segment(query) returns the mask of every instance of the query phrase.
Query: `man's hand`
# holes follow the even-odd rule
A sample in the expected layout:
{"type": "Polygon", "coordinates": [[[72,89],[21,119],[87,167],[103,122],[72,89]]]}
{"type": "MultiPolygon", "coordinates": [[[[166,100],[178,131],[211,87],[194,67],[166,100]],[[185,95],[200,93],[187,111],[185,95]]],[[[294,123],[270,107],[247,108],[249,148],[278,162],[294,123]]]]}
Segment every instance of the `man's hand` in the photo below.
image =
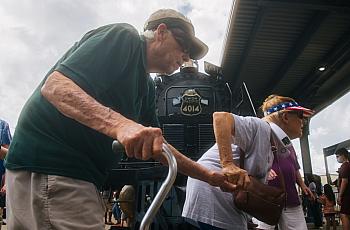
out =
{"type": "Polygon", "coordinates": [[[337,203],[340,207],[342,204],[342,200],[340,195],[338,195],[337,202],[337,203]]]}
{"type": "Polygon", "coordinates": [[[6,185],[3,185],[3,186],[0,191],[1,194],[6,194],[6,185]]]}
{"type": "Polygon", "coordinates": [[[229,165],[224,166],[223,170],[223,174],[228,177],[228,182],[232,183],[232,184],[236,185],[237,189],[246,189],[250,182],[250,179],[246,170],[244,170],[238,167],[233,164],[229,164],[229,165]]]}
{"type": "Polygon", "coordinates": [[[143,160],[147,160],[154,156],[160,155],[162,151],[163,138],[161,129],[157,128],[149,127],[145,127],[137,123],[130,120],[126,120],[118,126],[117,134],[117,138],[120,143],[124,146],[126,153],[128,157],[134,157],[143,160]]]}
{"type": "Polygon", "coordinates": [[[228,182],[228,180],[227,176],[224,175],[224,173],[215,171],[211,171],[210,174],[208,182],[211,185],[216,187],[220,187],[221,190],[225,192],[233,192],[235,191],[237,186],[233,184],[228,182]]]}

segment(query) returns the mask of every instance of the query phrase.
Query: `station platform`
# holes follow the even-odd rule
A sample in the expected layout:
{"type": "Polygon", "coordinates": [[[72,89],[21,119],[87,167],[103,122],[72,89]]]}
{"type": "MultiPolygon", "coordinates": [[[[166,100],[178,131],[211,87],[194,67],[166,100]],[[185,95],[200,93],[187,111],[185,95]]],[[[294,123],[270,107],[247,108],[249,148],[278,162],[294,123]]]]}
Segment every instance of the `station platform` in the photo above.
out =
{"type": "MultiPolygon", "coordinates": [[[[311,223],[306,224],[308,225],[308,229],[313,230],[311,229],[315,229],[317,228],[313,228],[313,224],[311,223]]],[[[110,230],[112,225],[110,225],[106,224],[105,226],[105,230],[110,230]]],[[[1,230],[7,230],[7,225],[3,225],[1,228],[1,230]]],[[[341,226],[337,226],[337,230],[342,230],[342,227],[341,226]]],[[[326,229],[325,224],[322,228],[318,228],[321,229],[326,229]]]]}

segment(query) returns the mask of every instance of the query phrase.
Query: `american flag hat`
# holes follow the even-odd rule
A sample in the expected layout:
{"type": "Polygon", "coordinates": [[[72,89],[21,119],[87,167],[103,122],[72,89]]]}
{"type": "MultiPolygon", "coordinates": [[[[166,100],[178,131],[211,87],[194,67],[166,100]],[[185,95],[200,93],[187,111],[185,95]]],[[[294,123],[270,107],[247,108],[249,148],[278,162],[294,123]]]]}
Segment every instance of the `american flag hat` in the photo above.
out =
{"type": "Polygon", "coordinates": [[[314,111],[310,109],[301,106],[296,102],[284,102],[271,107],[272,108],[266,109],[268,110],[264,112],[264,116],[266,116],[275,112],[282,111],[282,110],[287,111],[302,111],[304,117],[309,117],[313,115],[314,113],[314,111]]]}

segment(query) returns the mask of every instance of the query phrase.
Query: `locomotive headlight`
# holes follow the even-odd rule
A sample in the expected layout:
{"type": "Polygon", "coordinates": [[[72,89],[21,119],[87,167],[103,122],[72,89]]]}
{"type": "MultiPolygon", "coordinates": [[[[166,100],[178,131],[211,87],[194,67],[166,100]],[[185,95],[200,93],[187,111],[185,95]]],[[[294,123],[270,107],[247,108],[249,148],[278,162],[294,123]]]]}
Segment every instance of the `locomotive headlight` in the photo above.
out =
{"type": "Polygon", "coordinates": [[[175,98],[173,98],[172,102],[173,106],[179,105],[181,102],[181,98],[179,97],[175,98]]]}
{"type": "Polygon", "coordinates": [[[222,75],[222,68],[220,67],[205,61],[204,62],[204,68],[205,72],[212,76],[215,76],[222,75]]]}

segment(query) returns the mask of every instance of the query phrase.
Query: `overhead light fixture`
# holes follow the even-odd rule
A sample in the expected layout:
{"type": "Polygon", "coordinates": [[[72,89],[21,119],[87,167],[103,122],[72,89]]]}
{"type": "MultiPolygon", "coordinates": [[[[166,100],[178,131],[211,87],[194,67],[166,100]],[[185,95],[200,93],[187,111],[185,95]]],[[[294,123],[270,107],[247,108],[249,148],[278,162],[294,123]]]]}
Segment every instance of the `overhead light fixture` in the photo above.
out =
{"type": "Polygon", "coordinates": [[[324,66],[322,66],[317,69],[321,72],[322,72],[327,68],[324,66]]]}

